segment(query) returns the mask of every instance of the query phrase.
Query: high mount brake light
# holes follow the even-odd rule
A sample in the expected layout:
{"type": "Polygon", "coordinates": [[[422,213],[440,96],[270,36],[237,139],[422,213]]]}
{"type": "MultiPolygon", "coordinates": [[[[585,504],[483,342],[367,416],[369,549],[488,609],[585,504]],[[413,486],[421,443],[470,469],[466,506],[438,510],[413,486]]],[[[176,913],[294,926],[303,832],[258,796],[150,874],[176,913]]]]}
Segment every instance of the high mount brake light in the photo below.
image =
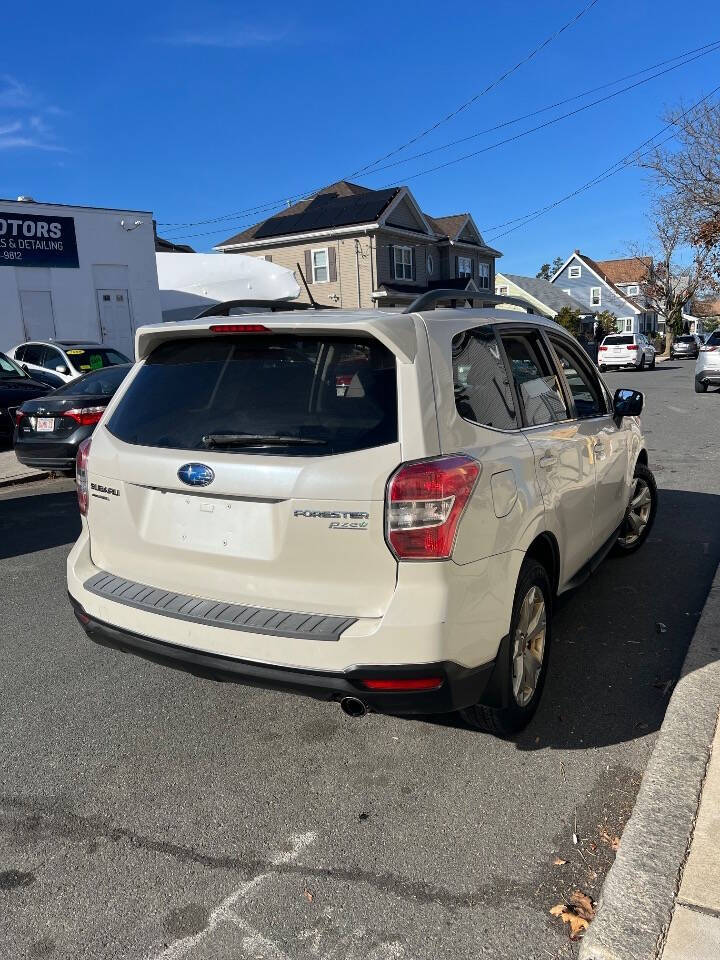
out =
{"type": "Polygon", "coordinates": [[[87,470],[88,459],[91,443],[91,438],[87,438],[79,445],[76,460],[76,490],[79,509],[82,516],[87,516],[89,501],[89,484],[87,470]]]}
{"type": "Polygon", "coordinates": [[[80,426],[87,426],[97,424],[100,420],[106,408],[105,405],[85,408],[76,408],[69,410],[63,411],[62,416],[70,418],[76,421],[80,426]]]}
{"type": "Polygon", "coordinates": [[[228,333],[270,333],[273,331],[261,324],[214,324],[209,327],[210,332],[227,334],[228,333]]]}
{"type": "Polygon", "coordinates": [[[386,501],[386,530],[388,543],[397,559],[428,560],[448,559],[452,553],[459,521],[481,472],[481,465],[471,458],[463,455],[453,455],[401,465],[389,480],[386,501]]]}

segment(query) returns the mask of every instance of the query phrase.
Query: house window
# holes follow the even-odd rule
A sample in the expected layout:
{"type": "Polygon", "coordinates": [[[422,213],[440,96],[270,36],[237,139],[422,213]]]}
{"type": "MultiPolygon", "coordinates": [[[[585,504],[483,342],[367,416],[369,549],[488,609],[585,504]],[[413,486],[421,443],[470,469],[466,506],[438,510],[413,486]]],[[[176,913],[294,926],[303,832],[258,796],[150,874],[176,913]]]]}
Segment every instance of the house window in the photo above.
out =
{"type": "Polygon", "coordinates": [[[629,285],[627,289],[628,295],[633,296],[638,295],[639,291],[638,285],[629,285]]]}
{"type": "Polygon", "coordinates": [[[428,254],[426,259],[426,263],[427,271],[428,275],[432,275],[434,270],[434,261],[432,255],[428,254]]]}
{"type": "Polygon", "coordinates": [[[625,323],[625,328],[626,332],[632,332],[632,318],[626,318],[625,323]]]}
{"type": "Polygon", "coordinates": [[[490,265],[486,263],[479,263],[478,268],[478,288],[489,290],[490,288],[490,265]]]}
{"type": "Polygon", "coordinates": [[[508,293],[508,287],[506,286],[499,286],[497,290],[498,294],[501,295],[507,295],[508,293]]]}
{"type": "Polygon", "coordinates": [[[328,252],[327,248],[317,249],[312,251],[312,275],[313,283],[321,283],[328,282],[329,277],[328,260],[328,252]]]}
{"type": "Polygon", "coordinates": [[[458,278],[470,278],[472,275],[472,259],[468,257],[457,256],[457,274],[458,278]]]}
{"type": "Polygon", "coordinates": [[[565,289],[562,291],[568,295],[571,295],[571,290],[569,289],[565,289]]]}
{"type": "Polygon", "coordinates": [[[395,279],[412,280],[412,248],[407,246],[393,246],[394,256],[394,275],[395,279]]]}
{"type": "Polygon", "coordinates": [[[569,267],[568,275],[570,279],[577,279],[581,277],[581,267],[578,265],[573,266],[569,267]]]}
{"type": "Polygon", "coordinates": [[[601,287],[591,287],[591,306],[601,306],[601,287]]]}

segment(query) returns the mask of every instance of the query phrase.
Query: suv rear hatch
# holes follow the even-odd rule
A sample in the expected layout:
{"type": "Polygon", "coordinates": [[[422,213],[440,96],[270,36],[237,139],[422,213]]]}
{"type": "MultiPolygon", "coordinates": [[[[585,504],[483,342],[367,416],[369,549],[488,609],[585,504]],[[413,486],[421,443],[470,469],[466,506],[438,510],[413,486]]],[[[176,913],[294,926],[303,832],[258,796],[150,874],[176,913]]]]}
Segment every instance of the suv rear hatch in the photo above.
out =
{"type": "Polygon", "coordinates": [[[361,617],[380,617],[395,591],[397,565],[384,538],[384,497],[388,477],[401,460],[395,354],[382,342],[361,332],[319,333],[286,331],[267,332],[257,326],[224,324],[184,338],[180,332],[156,346],[131,380],[109,418],[93,439],[89,475],[91,485],[88,518],[93,563],[101,569],[135,582],[199,598],[279,610],[361,617]]]}

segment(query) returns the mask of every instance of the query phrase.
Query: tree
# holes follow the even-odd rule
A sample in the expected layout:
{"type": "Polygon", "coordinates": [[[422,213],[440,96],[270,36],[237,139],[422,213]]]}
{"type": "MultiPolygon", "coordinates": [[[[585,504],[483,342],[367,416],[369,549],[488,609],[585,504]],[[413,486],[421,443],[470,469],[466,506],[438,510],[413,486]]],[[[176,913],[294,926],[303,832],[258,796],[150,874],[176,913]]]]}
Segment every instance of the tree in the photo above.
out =
{"type": "Polygon", "coordinates": [[[536,278],[541,278],[549,281],[552,276],[561,268],[565,261],[562,257],[556,257],[552,264],[544,263],[536,275],[536,278]]]}
{"type": "MultiPolygon", "coordinates": [[[[690,110],[678,108],[666,114],[666,121],[675,127],[677,150],[658,150],[643,166],[652,170],[663,193],[671,197],[673,205],[687,226],[687,238],[696,246],[710,249],[720,247],[720,102],[706,102],[690,110]]],[[[714,266],[717,271],[717,260],[714,266]]]]}
{"type": "Polygon", "coordinates": [[[581,312],[573,309],[566,305],[559,310],[554,319],[558,323],[564,327],[572,336],[577,337],[581,330],[582,325],[581,318],[581,312]]]}
{"type": "Polygon", "coordinates": [[[691,258],[689,264],[682,264],[678,259],[681,252],[690,239],[687,234],[686,223],[672,195],[663,195],[656,201],[652,214],[652,229],[651,254],[653,258],[653,267],[639,286],[650,308],[664,316],[666,324],[665,356],[669,357],[675,336],[682,334],[684,326],[682,313],[696,296],[715,289],[718,282],[717,255],[714,247],[699,245],[690,248],[691,258]]]}
{"type": "Polygon", "coordinates": [[[617,318],[615,314],[607,310],[605,310],[594,314],[598,326],[596,334],[596,341],[601,339],[605,336],[617,332],[617,318]]]}

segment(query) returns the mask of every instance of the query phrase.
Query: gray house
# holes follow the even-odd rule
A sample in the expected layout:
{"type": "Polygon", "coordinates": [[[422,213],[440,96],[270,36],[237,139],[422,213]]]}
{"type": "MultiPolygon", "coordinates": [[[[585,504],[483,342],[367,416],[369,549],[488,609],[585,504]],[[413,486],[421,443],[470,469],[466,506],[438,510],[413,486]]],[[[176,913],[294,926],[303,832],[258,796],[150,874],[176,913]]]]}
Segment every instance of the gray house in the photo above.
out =
{"type": "MultiPolygon", "coordinates": [[[[616,316],[618,332],[649,333],[657,330],[657,315],[645,301],[641,294],[632,295],[615,283],[601,265],[576,249],[572,254],[552,277],[550,282],[592,312],[608,311],[616,316]]],[[[640,290],[638,286],[629,285],[630,289],[640,290]]]]}
{"type": "Polygon", "coordinates": [[[495,287],[495,261],[502,253],[486,244],[470,213],[433,218],[422,211],[407,186],[374,191],[347,181],[341,181],[218,244],[217,249],[225,254],[242,253],[265,258],[295,271],[302,290],[301,299],[309,300],[297,270],[298,264],[317,303],[348,308],[405,305],[421,293],[437,287],[493,291],[495,287]]]}
{"type": "Polygon", "coordinates": [[[533,311],[550,319],[555,319],[559,311],[566,307],[579,313],[582,321],[588,326],[592,325],[593,315],[586,306],[566,293],[561,289],[545,279],[504,273],[496,273],[496,280],[495,291],[498,295],[519,296],[529,300],[533,307],[533,311]]]}

